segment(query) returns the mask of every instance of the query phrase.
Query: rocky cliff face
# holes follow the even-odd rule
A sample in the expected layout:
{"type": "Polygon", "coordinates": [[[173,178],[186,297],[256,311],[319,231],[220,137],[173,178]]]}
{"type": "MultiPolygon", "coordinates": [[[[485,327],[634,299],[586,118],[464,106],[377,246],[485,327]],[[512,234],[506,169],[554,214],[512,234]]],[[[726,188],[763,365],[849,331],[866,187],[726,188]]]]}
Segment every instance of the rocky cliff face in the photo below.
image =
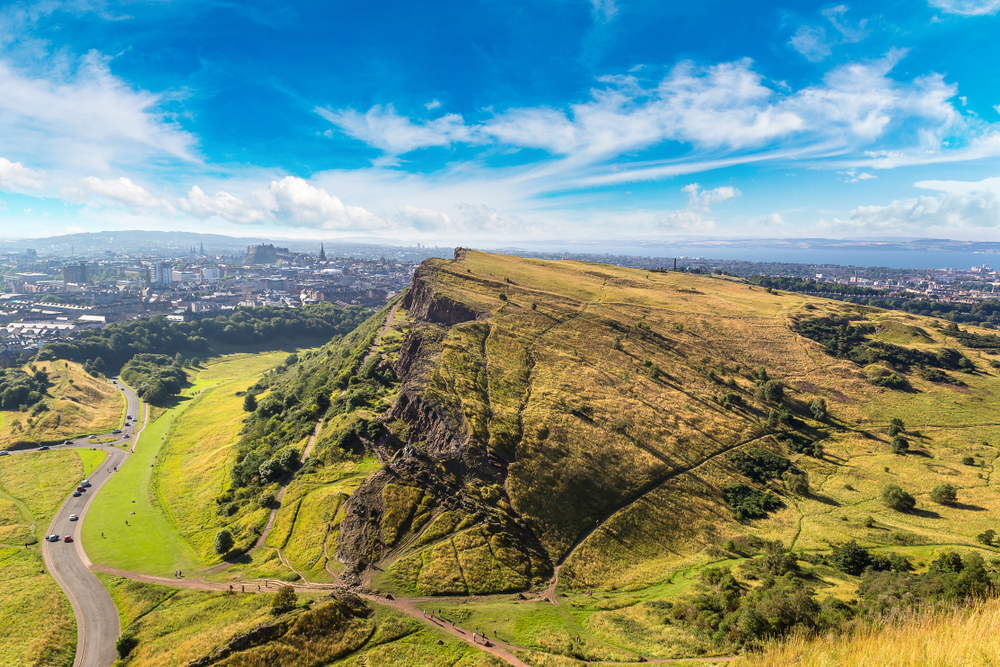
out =
{"type": "MultiPolygon", "coordinates": [[[[435,267],[426,262],[415,274],[413,285],[401,304],[415,322],[402,342],[394,370],[401,381],[401,391],[393,405],[381,418],[387,424],[406,424],[406,434],[399,447],[384,463],[383,469],[368,478],[345,505],[345,517],[341,525],[337,557],[348,566],[344,576],[345,582],[357,584],[368,567],[391,555],[391,560],[402,555],[392,550],[396,528],[390,529],[391,536],[387,539],[384,525],[389,515],[397,513],[386,487],[419,488],[424,503],[434,508],[433,517],[449,512],[460,514],[467,525],[479,525],[517,557],[527,579],[547,577],[552,568],[534,536],[516,520],[503,492],[507,469],[485,455],[485,443],[477,443],[461,415],[433,402],[423,390],[427,376],[440,363],[441,343],[450,328],[460,324],[487,318],[472,307],[436,290],[434,285],[435,267]],[[484,496],[469,492],[479,485],[496,489],[484,496]],[[504,512],[497,509],[501,500],[506,503],[504,512]]],[[[409,526],[414,533],[417,529],[414,520],[409,526]]]]}

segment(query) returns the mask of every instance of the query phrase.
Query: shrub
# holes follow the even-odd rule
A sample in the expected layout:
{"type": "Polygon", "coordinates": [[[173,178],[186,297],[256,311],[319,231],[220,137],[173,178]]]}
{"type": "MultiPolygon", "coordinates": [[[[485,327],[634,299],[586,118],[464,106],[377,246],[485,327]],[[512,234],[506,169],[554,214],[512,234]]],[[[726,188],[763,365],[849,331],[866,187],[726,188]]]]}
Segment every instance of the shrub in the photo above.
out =
{"type": "Polygon", "coordinates": [[[961,459],[961,463],[965,465],[973,466],[975,465],[975,461],[973,457],[971,456],[965,456],[961,459]]]}
{"type": "Polygon", "coordinates": [[[950,505],[954,505],[957,501],[957,489],[953,485],[945,483],[937,486],[933,489],[930,495],[931,500],[937,504],[950,505]]]}
{"type": "Polygon", "coordinates": [[[899,375],[881,366],[872,364],[865,367],[865,376],[868,382],[874,385],[898,390],[902,390],[908,388],[909,384],[905,377],[899,375]]]}
{"type": "Polygon", "coordinates": [[[282,586],[274,596],[271,608],[271,614],[278,615],[290,611],[297,605],[297,595],[292,586],[282,586]]]}
{"type": "Polygon", "coordinates": [[[221,555],[228,553],[234,547],[234,539],[231,532],[227,529],[222,529],[217,532],[213,545],[215,553],[221,555]]]}
{"type": "Polygon", "coordinates": [[[820,397],[810,402],[809,407],[814,419],[818,421],[824,421],[827,416],[827,405],[825,399],[820,397]]]}
{"type": "Polygon", "coordinates": [[[770,379],[766,381],[758,387],[755,393],[755,398],[770,403],[780,403],[784,397],[784,385],[782,381],[770,379]]]}
{"type": "Polygon", "coordinates": [[[988,529],[975,537],[977,541],[988,546],[992,546],[994,540],[996,536],[996,532],[992,529],[988,529]]]}
{"type": "Polygon", "coordinates": [[[254,412],[257,408],[257,404],[256,397],[251,393],[247,393],[244,399],[243,406],[243,410],[246,412],[254,412]]]}
{"type": "Polygon", "coordinates": [[[623,348],[620,336],[616,335],[613,340],[612,349],[617,350],[622,350],[623,348]]]}
{"type": "Polygon", "coordinates": [[[791,493],[802,496],[809,496],[809,481],[807,473],[797,473],[789,471],[784,474],[783,478],[791,493]]]}
{"type": "Polygon", "coordinates": [[[907,512],[913,509],[916,504],[914,497],[897,485],[888,485],[881,490],[881,498],[883,503],[891,509],[901,512],[907,512]]]}
{"type": "Polygon", "coordinates": [[[768,512],[781,508],[782,503],[774,494],[754,489],[741,483],[724,487],[723,491],[726,501],[732,508],[738,521],[755,518],[764,518],[768,512]]]}
{"type": "Polygon", "coordinates": [[[138,644],[138,639],[135,635],[134,629],[128,628],[120,634],[115,643],[115,649],[120,659],[125,659],[138,644]]]}
{"type": "Polygon", "coordinates": [[[909,449],[909,443],[907,439],[900,435],[896,435],[893,439],[891,445],[893,454],[906,454],[909,449]]]}
{"type": "Polygon", "coordinates": [[[763,449],[755,447],[751,447],[743,451],[735,451],[728,455],[729,460],[738,471],[747,477],[759,483],[763,483],[771,479],[779,478],[792,466],[789,460],[763,449]]]}
{"type": "Polygon", "coordinates": [[[508,302],[508,297],[506,293],[501,292],[500,294],[499,292],[499,299],[504,302],[508,302]]]}
{"type": "Polygon", "coordinates": [[[856,541],[852,541],[834,548],[831,557],[831,564],[839,570],[853,576],[859,576],[872,562],[872,557],[868,550],[858,545],[856,541]]]}

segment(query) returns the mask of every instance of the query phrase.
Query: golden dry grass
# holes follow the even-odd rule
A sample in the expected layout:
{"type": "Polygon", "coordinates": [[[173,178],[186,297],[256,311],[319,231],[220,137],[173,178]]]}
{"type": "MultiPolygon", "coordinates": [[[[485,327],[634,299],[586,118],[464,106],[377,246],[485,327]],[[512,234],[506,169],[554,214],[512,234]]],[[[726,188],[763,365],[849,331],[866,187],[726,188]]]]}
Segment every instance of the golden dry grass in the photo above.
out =
{"type": "Polygon", "coordinates": [[[758,667],[868,667],[872,666],[897,667],[984,667],[1000,665],[1000,601],[993,600],[986,603],[914,613],[904,613],[883,623],[843,637],[798,637],[770,645],[761,654],[754,654],[734,664],[746,664],[758,667]]]}
{"type": "Polygon", "coordinates": [[[52,443],[93,433],[104,433],[120,425],[123,417],[124,401],[119,391],[102,378],[94,378],[82,370],[82,365],[69,361],[37,362],[36,368],[48,372],[51,385],[43,401],[48,410],[32,418],[29,412],[7,411],[0,412],[0,448],[34,445],[41,443],[52,443]]]}

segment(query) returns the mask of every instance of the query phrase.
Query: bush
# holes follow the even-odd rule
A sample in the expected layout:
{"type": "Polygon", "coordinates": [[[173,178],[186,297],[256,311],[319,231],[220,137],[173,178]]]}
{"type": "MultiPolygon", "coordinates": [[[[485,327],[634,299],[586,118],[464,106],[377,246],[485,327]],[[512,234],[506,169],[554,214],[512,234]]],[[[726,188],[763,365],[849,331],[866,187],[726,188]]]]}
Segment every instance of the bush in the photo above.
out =
{"type": "Polygon", "coordinates": [[[271,614],[278,615],[290,611],[297,605],[297,595],[292,586],[282,586],[274,596],[271,608],[271,614]]]}
{"type": "Polygon", "coordinates": [[[257,403],[255,395],[251,393],[247,393],[244,399],[243,406],[243,410],[246,412],[254,412],[257,408],[257,403]]]}
{"type": "Polygon", "coordinates": [[[957,501],[957,489],[953,485],[945,483],[937,486],[933,489],[930,495],[931,500],[937,504],[950,505],[954,505],[957,501]]]}
{"type": "Polygon", "coordinates": [[[755,447],[751,447],[743,451],[737,450],[728,455],[728,459],[738,471],[750,479],[760,483],[781,477],[792,465],[789,460],[763,449],[755,447]]]}
{"type": "Polygon", "coordinates": [[[228,553],[233,547],[235,543],[231,532],[227,529],[222,529],[217,532],[213,545],[215,553],[221,555],[228,553]]]}
{"type": "Polygon", "coordinates": [[[120,659],[125,659],[138,644],[138,639],[135,635],[134,629],[130,628],[126,628],[117,639],[115,643],[115,649],[120,659]]]}
{"type": "Polygon", "coordinates": [[[722,488],[727,503],[732,507],[738,521],[749,519],[765,517],[767,513],[781,507],[782,503],[774,494],[756,490],[744,484],[734,484],[722,488]]]}
{"type": "Polygon", "coordinates": [[[902,390],[909,387],[909,383],[905,377],[896,374],[881,366],[872,364],[865,367],[865,376],[868,382],[874,385],[898,390],[902,390]]]}
{"type": "Polygon", "coordinates": [[[884,504],[891,509],[901,512],[907,512],[913,509],[916,504],[914,497],[897,485],[888,485],[881,490],[881,499],[884,504]]]}
{"type": "Polygon", "coordinates": [[[976,540],[980,543],[984,544],[988,546],[993,546],[993,541],[996,537],[996,532],[992,529],[988,529],[976,536],[976,540]]]}
{"type": "Polygon", "coordinates": [[[970,466],[974,466],[975,465],[975,461],[973,457],[971,456],[964,456],[961,460],[962,464],[970,466]]]}
{"type": "Polygon", "coordinates": [[[784,474],[783,478],[791,493],[802,496],[809,496],[809,481],[807,473],[797,473],[789,471],[784,474]]]}
{"type": "Polygon", "coordinates": [[[501,292],[500,294],[499,292],[499,299],[504,302],[508,302],[508,297],[506,293],[501,292]]]}
{"type": "Polygon", "coordinates": [[[872,562],[872,557],[868,550],[858,545],[856,541],[852,541],[834,548],[831,557],[831,564],[839,570],[853,576],[859,576],[872,562]]]}
{"type": "Polygon", "coordinates": [[[895,454],[906,454],[909,449],[909,443],[907,439],[900,435],[896,435],[891,442],[892,452],[895,454]]]}
{"type": "Polygon", "coordinates": [[[782,381],[770,379],[764,382],[759,386],[755,392],[755,398],[769,403],[780,403],[784,397],[784,385],[782,381]]]}
{"type": "Polygon", "coordinates": [[[825,399],[820,397],[810,402],[809,407],[814,419],[818,421],[824,421],[827,417],[827,405],[825,399]]]}

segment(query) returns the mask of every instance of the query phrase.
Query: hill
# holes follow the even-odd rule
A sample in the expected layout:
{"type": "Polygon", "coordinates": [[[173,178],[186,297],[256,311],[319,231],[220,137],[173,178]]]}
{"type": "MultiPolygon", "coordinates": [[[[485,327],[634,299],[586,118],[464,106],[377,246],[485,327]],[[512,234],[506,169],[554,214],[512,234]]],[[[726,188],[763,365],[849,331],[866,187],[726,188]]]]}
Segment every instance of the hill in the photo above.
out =
{"type": "Polygon", "coordinates": [[[535,590],[540,602],[520,606],[508,596],[448,604],[444,611],[508,629],[515,644],[536,651],[612,660],[680,656],[727,650],[798,629],[834,629],[901,607],[981,595],[997,580],[992,513],[999,506],[991,477],[999,439],[996,345],[988,333],[923,317],[760,288],[728,277],[637,270],[569,261],[541,261],[459,250],[454,260],[425,261],[407,294],[349,335],[281,366],[247,390],[249,415],[232,459],[231,484],[216,500],[240,517],[240,503],[267,498],[315,429],[317,446],[293,479],[278,515],[282,538],[267,543],[301,575],[402,595],[486,595],[535,590]],[[361,463],[374,454],[378,468],[361,463]]]}

